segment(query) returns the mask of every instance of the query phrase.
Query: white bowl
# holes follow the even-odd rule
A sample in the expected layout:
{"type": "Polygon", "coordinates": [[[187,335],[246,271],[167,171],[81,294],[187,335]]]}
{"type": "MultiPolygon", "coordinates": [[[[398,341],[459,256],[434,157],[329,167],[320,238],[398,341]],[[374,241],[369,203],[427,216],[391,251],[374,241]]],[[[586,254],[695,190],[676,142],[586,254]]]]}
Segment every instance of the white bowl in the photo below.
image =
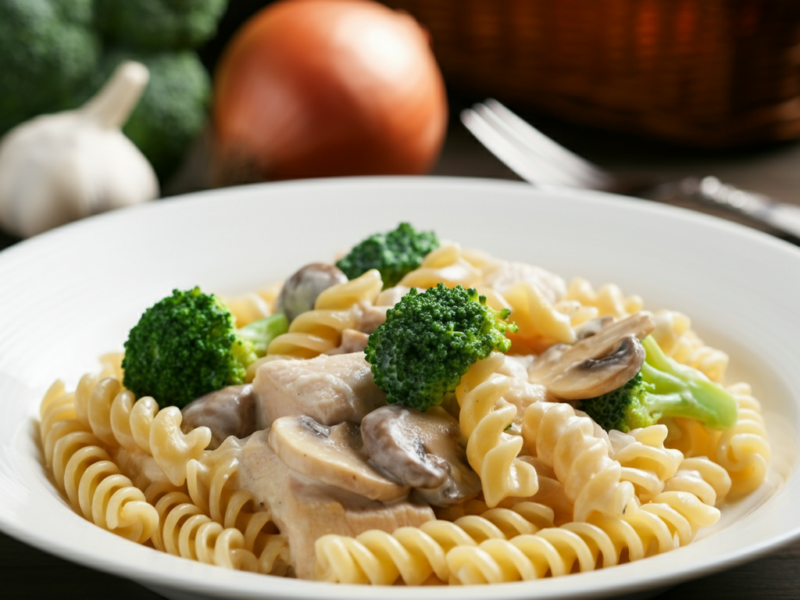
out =
{"type": "Polygon", "coordinates": [[[536,190],[526,184],[470,179],[362,178],[259,185],[195,194],[102,215],[52,231],[0,253],[0,512],[0,530],[52,554],[138,581],[172,598],[190,597],[373,599],[378,590],[283,579],[229,571],[174,557],[125,541],[83,520],[59,496],[43,467],[35,426],[40,399],[51,382],[60,377],[72,387],[83,373],[98,370],[97,356],[119,348],[144,308],[174,289],[195,286],[229,296],[284,278],[306,262],[324,261],[373,232],[390,230],[403,220],[469,247],[479,247],[498,257],[531,262],[566,277],[583,276],[596,285],[614,281],[628,294],[641,294],[648,309],[669,308],[689,314],[701,338],[731,354],[730,380],[747,380],[763,404],[774,455],[765,485],[743,501],[724,507],[722,520],[686,548],[611,569],[541,581],[487,587],[380,589],[380,595],[387,599],[457,599],[585,598],[650,590],[732,566],[775,548],[800,535],[800,479],[797,474],[800,391],[800,249],[741,226],[675,208],[592,192],[536,190]]]}

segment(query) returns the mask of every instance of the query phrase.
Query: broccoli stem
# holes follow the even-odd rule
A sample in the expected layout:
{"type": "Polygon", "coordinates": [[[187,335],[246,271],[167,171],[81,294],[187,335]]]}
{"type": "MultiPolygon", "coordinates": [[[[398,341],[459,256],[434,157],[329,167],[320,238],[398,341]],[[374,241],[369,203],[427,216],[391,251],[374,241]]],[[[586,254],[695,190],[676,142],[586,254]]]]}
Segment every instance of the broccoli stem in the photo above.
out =
{"type": "Polygon", "coordinates": [[[287,318],[283,313],[279,313],[253,322],[237,330],[237,334],[241,339],[250,343],[257,357],[262,357],[266,355],[268,346],[273,339],[282,334],[288,331],[289,323],[287,318]]]}
{"type": "Polygon", "coordinates": [[[645,386],[643,400],[651,414],[659,414],[663,417],[686,417],[696,419],[713,429],[725,429],[733,425],[737,419],[738,409],[735,399],[722,387],[709,380],[697,370],[680,364],[666,356],[652,336],[647,336],[642,342],[646,352],[646,359],[640,372],[645,386]]]}

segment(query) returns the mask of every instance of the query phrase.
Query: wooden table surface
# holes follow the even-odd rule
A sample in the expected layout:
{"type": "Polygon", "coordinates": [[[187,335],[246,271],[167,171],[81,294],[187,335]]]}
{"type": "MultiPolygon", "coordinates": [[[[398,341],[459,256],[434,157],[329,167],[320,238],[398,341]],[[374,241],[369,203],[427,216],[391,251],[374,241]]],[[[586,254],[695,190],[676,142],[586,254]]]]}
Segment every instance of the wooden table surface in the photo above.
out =
{"type": "MultiPolygon", "coordinates": [[[[661,176],[704,175],[712,174],[741,187],[768,194],[783,201],[800,205],[800,143],[788,143],[735,152],[709,153],[689,150],[577,128],[523,114],[553,137],[584,156],[620,174],[661,176]]],[[[0,533],[0,576],[5,598],[50,598],[56,595],[86,599],[153,600],[161,597],[131,581],[112,576],[56,558],[0,533]]],[[[800,598],[800,540],[762,558],[727,571],[682,584],[656,596],[659,600],[728,599],[744,599],[759,598],[765,600],[800,598]]],[[[461,128],[457,120],[453,117],[444,151],[433,174],[511,179],[517,178],[498,162],[461,128]]],[[[13,244],[16,240],[0,232],[0,249],[13,244]]],[[[171,189],[198,187],[198,183],[184,181],[171,189]]],[[[723,217],[730,217],[722,211],[703,209],[723,217]]],[[[453,113],[457,114],[459,106],[453,106],[453,113]]]]}

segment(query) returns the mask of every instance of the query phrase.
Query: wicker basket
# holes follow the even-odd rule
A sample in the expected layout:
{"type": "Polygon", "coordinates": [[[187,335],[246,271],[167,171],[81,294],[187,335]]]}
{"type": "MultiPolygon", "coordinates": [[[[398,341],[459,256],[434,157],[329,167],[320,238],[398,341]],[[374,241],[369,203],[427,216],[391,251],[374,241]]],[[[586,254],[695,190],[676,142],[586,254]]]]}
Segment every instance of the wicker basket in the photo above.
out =
{"type": "Polygon", "coordinates": [[[575,122],[705,147],[728,147],[767,141],[800,138],[800,0],[388,0],[384,4],[408,11],[431,32],[435,52],[451,91],[477,99],[493,96],[519,109],[534,109],[575,122]]]}

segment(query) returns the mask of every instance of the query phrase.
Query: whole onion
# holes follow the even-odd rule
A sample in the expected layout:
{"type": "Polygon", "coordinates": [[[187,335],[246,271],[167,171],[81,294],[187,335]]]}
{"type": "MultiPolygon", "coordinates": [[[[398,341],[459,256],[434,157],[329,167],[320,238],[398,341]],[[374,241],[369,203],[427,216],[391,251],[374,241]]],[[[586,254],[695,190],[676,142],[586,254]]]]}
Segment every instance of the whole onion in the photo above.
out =
{"type": "Polygon", "coordinates": [[[447,100],[442,76],[431,50],[428,35],[411,16],[367,0],[283,0],[260,11],[238,31],[223,54],[215,77],[214,116],[216,134],[214,172],[216,183],[226,185],[250,181],[332,176],[386,174],[419,174],[428,171],[439,154],[447,125],[447,100]]]}

